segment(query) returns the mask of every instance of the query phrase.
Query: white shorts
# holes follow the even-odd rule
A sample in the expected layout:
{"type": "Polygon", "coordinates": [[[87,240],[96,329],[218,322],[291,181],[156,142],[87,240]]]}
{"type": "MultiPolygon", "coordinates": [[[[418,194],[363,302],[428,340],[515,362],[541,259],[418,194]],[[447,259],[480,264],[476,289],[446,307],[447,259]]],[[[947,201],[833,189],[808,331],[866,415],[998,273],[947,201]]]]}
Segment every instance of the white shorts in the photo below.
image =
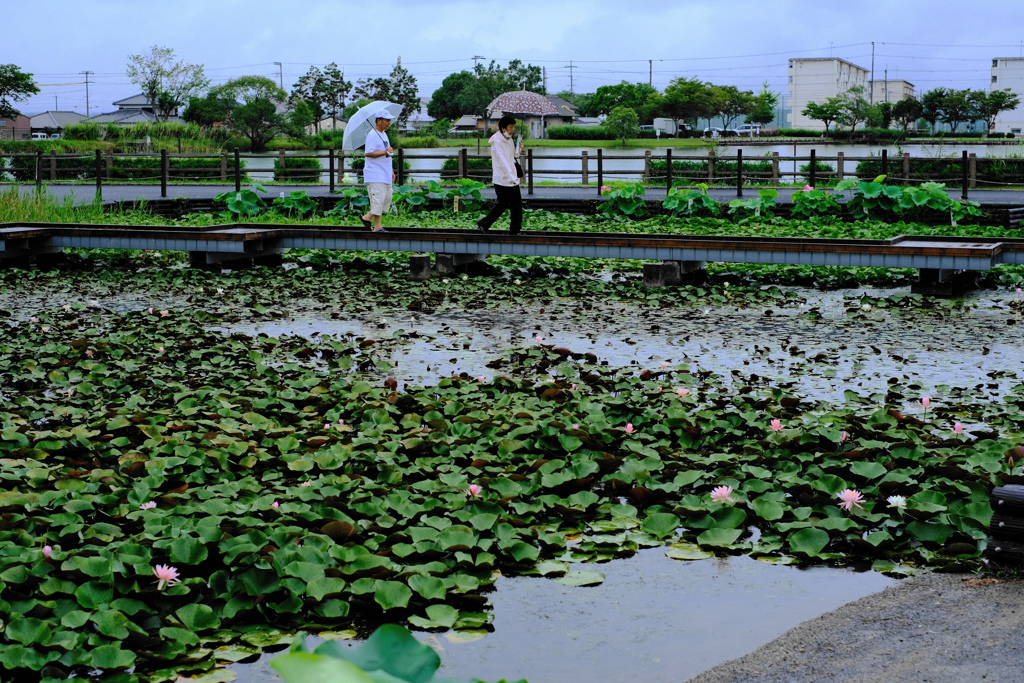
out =
{"type": "Polygon", "coordinates": [[[370,211],[371,215],[381,216],[390,210],[393,193],[393,186],[389,183],[379,183],[374,182],[366,184],[370,203],[370,211]]]}

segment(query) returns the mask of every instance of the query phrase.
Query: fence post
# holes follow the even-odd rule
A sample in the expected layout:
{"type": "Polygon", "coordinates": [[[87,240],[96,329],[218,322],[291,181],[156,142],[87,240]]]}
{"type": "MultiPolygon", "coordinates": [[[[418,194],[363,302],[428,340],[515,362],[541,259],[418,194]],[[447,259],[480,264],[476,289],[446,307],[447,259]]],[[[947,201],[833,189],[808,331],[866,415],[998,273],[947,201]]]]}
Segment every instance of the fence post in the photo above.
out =
{"type": "Polygon", "coordinates": [[[911,156],[909,152],[905,152],[903,155],[903,174],[905,182],[909,184],[911,177],[911,156]]]}
{"type": "MultiPolygon", "coordinates": [[[[287,181],[288,177],[288,173],[286,163],[285,150],[280,148],[278,155],[278,167],[280,174],[280,181],[287,181]]],[[[274,180],[278,180],[276,172],[274,180]]]]}
{"type": "Polygon", "coordinates": [[[672,149],[667,147],[666,152],[666,195],[672,190],[673,176],[673,172],[672,149]]]}
{"type": "Polygon", "coordinates": [[[737,149],[737,176],[736,181],[737,197],[743,197],[743,160],[742,149],[737,149]]]}
{"type": "Polygon", "coordinates": [[[812,187],[816,187],[816,150],[811,148],[810,153],[810,159],[808,184],[812,187]]]}
{"type": "MultiPolygon", "coordinates": [[[[888,154],[887,149],[882,149],[881,154],[881,174],[888,177],[888,154]]],[[[883,184],[885,181],[883,179],[883,184]]]]}
{"type": "Polygon", "coordinates": [[[772,172],[772,185],[778,185],[780,181],[779,168],[779,153],[773,151],[771,160],[772,172]]]}
{"type": "Polygon", "coordinates": [[[714,149],[710,149],[708,153],[708,176],[707,180],[709,185],[713,185],[715,178],[715,153],[714,149]]]}
{"type": "Polygon", "coordinates": [[[597,175],[598,195],[600,196],[604,184],[603,177],[603,150],[598,147],[597,154],[597,175]]]}
{"type": "Polygon", "coordinates": [[[589,166],[588,151],[584,149],[581,153],[581,180],[583,185],[589,185],[589,166]]]}
{"type": "Polygon", "coordinates": [[[105,179],[109,181],[112,179],[113,173],[113,164],[114,158],[112,150],[108,150],[106,155],[105,164],[105,179]]]}
{"type": "Polygon", "coordinates": [[[234,149],[234,172],[235,192],[240,192],[241,188],[240,154],[240,149],[236,146],[234,149]]]}
{"type": "Polygon", "coordinates": [[[37,191],[41,191],[42,187],[42,180],[41,176],[42,172],[42,162],[43,150],[37,150],[35,165],[35,182],[37,191]]]}
{"type": "Polygon", "coordinates": [[[51,182],[57,180],[57,160],[56,151],[53,149],[50,150],[49,167],[49,178],[51,182]]]}
{"type": "Polygon", "coordinates": [[[969,184],[971,189],[977,189],[977,157],[976,153],[970,153],[969,158],[969,184]]]}
{"type": "Polygon", "coordinates": [[[160,173],[161,197],[167,197],[167,186],[169,170],[169,166],[168,151],[165,149],[160,149],[160,173]]]}
{"type": "Polygon", "coordinates": [[[397,151],[397,175],[398,185],[401,186],[405,184],[404,155],[404,148],[400,147],[397,151]]]}
{"type": "Polygon", "coordinates": [[[643,183],[646,184],[650,183],[651,177],[651,150],[645,150],[644,155],[644,164],[643,183]]]}
{"type": "Polygon", "coordinates": [[[534,175],[533,152],[533,148],[529,148],[527,151],[527,171],[526,169],[528,184],[528,194],[531,195],[534,193],[534,175]]]}
{"type": "Polygon", "coordinates": [[[836,169],[837,177],[837,181],[840,181],[844,179],[844,162],[845,152],[837,152],[837,165],[836,169]]]}
{"type": "Polygon", "coordinates": [[[464,179],[468,177],[468,164],[467,147],[460,147],[458,154],[458,176],[460,179],[464,179]]]}
{"type": "Polygon", "coordinates": [[[98,200],[102,200],[102,168],[103,164],[101,151],[97,149],[95,152],[95,173],[96,197],[98,200]]]}
{"type": "Polygon", "coordinates": [[[227,181],[227,156],[226,151],[222,151],[220,158],[220,179],[223,183],[227,181]]]}
{"type": "Polygon", "coordinates": [[[335,160],[334,149],[332,146],[328,151],[328,159],[329,163],[328,167],[329,183],[329,192],[333,194],[335,190],[335,160]]]}
{"type": "Polygon", "coordinates": [[[961,163],[961,184],[962,190],[961,199],[966,200],[968,199],[968,152],[963,149],[961,163]]]}

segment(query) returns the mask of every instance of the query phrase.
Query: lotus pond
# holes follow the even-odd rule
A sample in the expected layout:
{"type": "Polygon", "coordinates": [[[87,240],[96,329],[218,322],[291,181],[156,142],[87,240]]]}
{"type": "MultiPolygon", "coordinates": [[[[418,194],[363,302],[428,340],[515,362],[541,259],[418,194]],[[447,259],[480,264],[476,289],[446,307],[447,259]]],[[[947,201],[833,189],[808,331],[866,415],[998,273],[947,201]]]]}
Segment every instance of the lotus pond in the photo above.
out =
{"type": "Polygon", "coordinates": [[[159,254],[79,255],[69,271],[0,271],[0,454],[5,482],[0,497],[0,665],[20,680],[96,677],[112,681],[173,681],[182,670],[211,681],[229,679],[219,667],[289,641],[294,631],[367,633],[384,621],[471,641],[496,627],[498,598],[510,577],[536,577],[537,585],[615,588],[612,568],[649,558],[687,567],[721,560],[868,569],[898,577],[925,567],[964,571],[978,566],[991,513],[987,498],[992,484],[1021,481],[1021,412],[1018,271],[998,268],[987,279],[995,288],[956,301],[938,301],[875,287],[905,284],[903,271],[876,272],[858,288],[829,291],[800,287],[808,281],[849,284],[867,276],[837,269],[716,268],[703,286],[643,290],[634,264],[608,264],[591,278],[570,275],[595,264],[496,258],[496,275],[408,283],[403,257],[297,252],[286,269],[207,273],[188,270],[159,254]]]}

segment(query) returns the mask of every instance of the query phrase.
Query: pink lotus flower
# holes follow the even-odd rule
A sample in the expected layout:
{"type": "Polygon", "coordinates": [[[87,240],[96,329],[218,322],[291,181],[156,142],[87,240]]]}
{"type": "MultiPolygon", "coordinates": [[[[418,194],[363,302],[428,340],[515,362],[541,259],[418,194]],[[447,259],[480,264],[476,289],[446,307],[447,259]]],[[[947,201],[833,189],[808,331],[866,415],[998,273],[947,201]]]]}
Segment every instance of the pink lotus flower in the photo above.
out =
{"type": "Polygon", "coordinates": [[[279,502],[275,500],[271,503],[271,507],[275,508],[275,509],[279,507],[279,502]]]}
{"type": "Polygon", "coordinates": [[[165,317],[169,315],[169,310],[162,310],[159,312],[161,317],[165,317]]]}
{"type": "Polygon", "coordinates": [[[49,545],[45,545],[42,549],[42,553],[45,558],[50,558],[52,553],[52,547],[49,545]]]}
{"type": "Polygon", "coordinates": [[[478,376],[477,379],[478,382],[483,383],[486,381],[485,377],[483,376],[478,376]]]}
{"type": "Polygon", "coordinates": [[[624,430],[626,434],[630,434],[634,433],[635,429],[632,424],[633,423],[627,423],[624,429],[624,430]]]}
{"type": "Polygon", "coordinates": [[[783,430],[784,426],[780,419],[773,419],[770,424],[770,429],[777,432],[783,430]]]}
{"type": "Polygon", "coordinates": [[[964,429],[963,425],[958,422],[954,424],[952,429],[952,433],[958,435],[963,433],[964,429]]]}
{"type": "Polygon", "coordinates": [[[1018,300],[1023,292],[1024,294],[1024,289],[1023,291],[1020,287],[1016,288],[1016,293],[1018,300]]]}
{"type": "Polygon", "coordinates": [[[809,185],[805,185],[802,191],[807,192],[812,191],[815,189],[814,187],[809,185]]]}
{"type": "Polygon", "coordinates": [[[157,350],[158,352],[163,353],[165,349],[163,348],[165,347],[161,346],[157,348],[157,350]]]}
{"type": "Polygon", "coordinates": [[[476,484],[471,484],[464,492],[471,497],[480,497],[482,493],[482,487],[476,484]]]}
{"type": "Polygon", "coordinates": [[[860,503],[864,500],[862,495],[859,491],[852,489],[846,489],[837,494],[837,497],[841,499],[840,507],[841,507],[849,511],[855,506],[859,508],[864,509],[860,503]]]}
{"type": "Polygon", "coordinates": [[[733,503],[736,501],[730,496],[734,489],[730,486],[718,486],[713,489],[710,495],[712,502],[719,503],[733,503]]]}
{"type": "Polygon", "coordinates": [[[152,572],[158,580],[157,590],[163,590],[165,586],[174,584],[180,581],[178,570],[172,566],[166,565],[157,565],[152,572]]]}
{"type": "Polygon", "coordinates": [[[929,408],[931,401],[930,397],[926,396],[922,396],[924,397],[921,397],[920,402],[924,409],[926,410],[929,408]]]}
{"type": "Polygon", "coordinates": [[[570,388],[572,390],[576,390],[577,388],[577,384],[572,384],[570,388]]]}
{"type": "Polygon", "coordinates": [[[663,361],[660,365],[661,368],[666,368],[670,366],[669,362],[663,361]]]}
{"type": "MultiPolygon", "coordinates": [[[[34,322],[33,323],[38,321],[38,318],[34,316],[30,317],[30,322],[34,322]]],[[[1019,289],[1018,292],[1020,291],[1019,289]]]]}
{"type": "Polygon", "coordinates": [[[538,335],[536,336],[535,337],[535,341],[539,344],[543,342],[544,340],[544,338],[542,336],[538,335]]]}
{"type": "Polygon", "coordinates": [[[686,388],[680,388],[677,390],[677,394],[681,397],[686,397],[690,393],[688,389],[686,388]]]}
{"type": "Polygon", "coordinates": [[[93,357],[94,353],[92,350],[88,350],[85,352],[88,357],[93,357]]]}
{"type": "Polygon", "coordinates": [[[157,503],[153,501],[149,501],[140,505],[140,510],[145,510],[152,509],[157,507],[157,503]]]}
{"type": "Polygon", "coordinates": [[[300,484],[300,486],[304,487],[308,487],[312,485],[312,482],[310,481],[305,481],[300,484]]]}
{"type": "Polygon", "coordinates": [[[572,425],[572,429],[577,430],[581,427],[580,426],[577,422],[572,425]]]}
{"type": "Polygon", "coordinates": [[[149,307],[148,309],[148,313],[151,314],[155,313],[154,312],[154,308],[153,307],[149,307]]]}

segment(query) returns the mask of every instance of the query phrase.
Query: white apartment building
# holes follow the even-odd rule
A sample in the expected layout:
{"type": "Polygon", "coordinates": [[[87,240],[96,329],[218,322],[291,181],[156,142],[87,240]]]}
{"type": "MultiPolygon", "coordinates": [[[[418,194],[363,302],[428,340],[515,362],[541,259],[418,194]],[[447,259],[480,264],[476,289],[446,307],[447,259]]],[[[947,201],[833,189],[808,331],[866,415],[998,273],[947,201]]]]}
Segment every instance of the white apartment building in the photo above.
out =
{"type": "Polygon", "coordinates": [[[886,102],[894,104],[901,100],[915,97],[915,89],[914,85],[904,80],[893,80],[877,80],[872,82],[871,95],[870,101],[874,104],[886,102]]]}
{"type": "Polygon", "coordinates": [[[992,60],[990,92],[995,90],[1010,89],[1020,97],[1022,102],[1016,109],[999,113],[995,120],[995,127],[991,132],[1013,133],[1019,136],[1024,130],[1024,58],[996,58],[992,60]]]}
{"type": "Polygon", "coordinates": [[[829,98],[837,96],[855,86],[864,86],[866,97],[870,83],[868,70],[845,60],[836,58],[800,58],[789,60],[788,75],[788,86],[790,110],[789,126],[793,128],[825,131],[825,126],[821,121],[809,119],[800,112],[811,102],[822,103],[829,98]]]}

